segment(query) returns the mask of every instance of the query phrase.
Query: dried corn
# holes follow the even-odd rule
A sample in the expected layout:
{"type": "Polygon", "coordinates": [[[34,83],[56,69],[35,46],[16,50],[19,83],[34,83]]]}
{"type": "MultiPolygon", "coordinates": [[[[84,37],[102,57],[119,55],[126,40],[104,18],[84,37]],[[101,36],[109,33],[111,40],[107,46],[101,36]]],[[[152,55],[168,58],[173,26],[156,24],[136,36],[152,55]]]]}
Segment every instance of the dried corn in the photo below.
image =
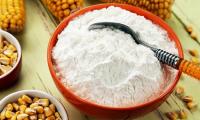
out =
{"type": "Polygon", "coordinates": [[[171,120],[177,120],[178,118],[178,114],[175,112],[167,112],[166,115],[167,118],[171,120]]]}
{"type": "Polygon", "coordinates": [[[0,35],[0,75],[1,75],[11,70],[12,68],[15,64],[17,60],[17,51],[14,45],[13,45],[4,38],[4,37],[0,35]]]}
{"type": "Polygon", "coordinates": [[[61,117],[58,112],[55,105],[51,103],[48,99],[44,98],[41,99],[36,97],[34,98],[30,97],[26,95],[22,95],[22,97],[18,98],[18,100],[14,102],[10,103],[9,103],[4,107],[2,111],[0,111],[0,120],[62,120],[61,117]]]}
{"type": "Polygon", "coordinates": [[[185,96],[181,99],[185,102],[188,103],[188,102],[192,102],[193,101],[193,97],[191,96],[185,96]]]}
{"type": "Polygon", "coordinates": [[[171,14],[171,8],[174,1],[175,0],[101,0],[102,2],[115,3],[120,3],[133,5],[149,11],[162,18],[163,19],[165,19],[170,18],[171,14]]]}
{"type": "Polygon", "coordinates": [[[44,110],[45,116],[48,117],[52,115],[53,114],[52,110],[48,107],[45,107],[44,110]]]}
{"type": "Polygon", "coordinates": [[[23,30],[25,19],[24,1],[25,0],[0,0],[0,28],[7,31],[14,32],[19,32],[23,30]]]}
{"type": "Polygon", "coordinates": [[[197,103],[193,102],[189,102],[185,105],[187,105],[188,109],[190,109],[190,110],[197,107],[197,103]]]}
{"type": "Polygon", "coordinates": [[[46,5],[53,15],[61,21],[61,20],[70,15],[70,13],[75,11],[79,9],[83,6],[83,0],[42,0],[44,4],[45,5],[46,5]]]}
{"type": "Polygon", "coordinates": [[[187,118],[187,114],[185,110],[182,110],[178,111],[178,112],[180,120],[181,119],[186,119],[187,118]]]}

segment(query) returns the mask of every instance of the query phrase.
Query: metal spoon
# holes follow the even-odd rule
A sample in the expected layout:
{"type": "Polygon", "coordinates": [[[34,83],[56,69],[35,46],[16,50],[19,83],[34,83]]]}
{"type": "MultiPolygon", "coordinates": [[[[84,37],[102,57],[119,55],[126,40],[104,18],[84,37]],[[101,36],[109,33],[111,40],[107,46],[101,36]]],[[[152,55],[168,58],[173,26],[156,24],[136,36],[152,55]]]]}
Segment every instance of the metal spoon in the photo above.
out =
{"type": "Polygon", "coordinates": [[[95,23],[89,26],[89,30],[102,29],[106,28],[117,29],[126,33],[130,35],[134,39],[137,44],[141,44],[151,49],[152,50],[159,61],[170,66],[183,72],[200,80],[200,66],[192,62],[185,60],[182,58],[178,57],[178,56],[167,52],[161,49],[159,49],[155,47],[154,46],[149,44],[144,41],[141,40],[139,33],[134,32],[131,28],[126,25],[120,23],[108,22],[98,22],[100,23],[95,23]]]}

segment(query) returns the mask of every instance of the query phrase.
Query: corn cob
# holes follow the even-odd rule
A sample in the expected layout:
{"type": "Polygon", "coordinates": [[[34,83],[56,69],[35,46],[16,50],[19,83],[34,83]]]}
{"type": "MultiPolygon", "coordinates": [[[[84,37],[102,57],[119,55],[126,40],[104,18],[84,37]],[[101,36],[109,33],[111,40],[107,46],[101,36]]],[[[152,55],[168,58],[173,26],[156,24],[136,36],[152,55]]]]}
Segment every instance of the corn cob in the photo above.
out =
{"type": "Polygon", "coordinates": [[[13,32],[19,32],[23,30],[25,19],[24,1],[25,0],[0,0],[0,28],[7,31],[15,33],[13,32]]]}
{"type": "Polygon", "coordinates": [[[61,21],[61,20],[70,15],[70,13],[75,11],[79,9],[83,6],[83,0],[42,0],[45,6],[46,5],[50,11],[57,19],[61,21]]]}
{"type": "Polygon", "coordinates": [[[171,8],[173,4],[174,0],[99,0],[103,2],[113,3],[117,3],[128,4],[136,6],[149,11],[162,18],[163,19],[165,19],[170,18],[171,14],[171,8]]]}

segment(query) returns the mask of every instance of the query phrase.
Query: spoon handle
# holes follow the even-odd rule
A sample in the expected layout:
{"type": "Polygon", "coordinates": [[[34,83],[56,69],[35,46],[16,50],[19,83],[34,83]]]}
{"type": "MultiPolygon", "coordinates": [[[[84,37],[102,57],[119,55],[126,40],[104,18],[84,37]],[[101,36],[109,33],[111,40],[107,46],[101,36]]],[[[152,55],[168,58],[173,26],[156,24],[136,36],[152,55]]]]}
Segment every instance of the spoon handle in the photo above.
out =
{"type": "Polygon", "coordinates": [[[195,77],[193,78],[198,78],[196,79],[200,80],[200,65],[197,64],[186,60],[181,59],[180,65],[179,66],[179,70],[180,70],[189,75],[195,77]]]}
{"type": "Polygon", "coordinates": [[[173,54],[172,54],[160,49],[155,49],[157,50],[154,50],[155,55],[158,59],[161,62],[168,65],[185,73],[195,78],[200,80],[200,66],[194,63],[183,59],[173,54]]]}

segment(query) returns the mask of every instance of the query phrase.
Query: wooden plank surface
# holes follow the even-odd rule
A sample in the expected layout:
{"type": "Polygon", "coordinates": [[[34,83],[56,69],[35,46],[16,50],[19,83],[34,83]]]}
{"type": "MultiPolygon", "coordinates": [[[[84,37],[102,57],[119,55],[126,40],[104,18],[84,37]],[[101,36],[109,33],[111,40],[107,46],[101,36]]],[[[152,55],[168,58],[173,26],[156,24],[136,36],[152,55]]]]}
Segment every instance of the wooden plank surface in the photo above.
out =
{"type": "MultiPolygon", "coordinates": [[[[75,108],[68,103],[62,96],[56,88],[50,75],[47,65],[46,54],[48,42],[56,26],[56,23],[43,6],[39,0],[26,0],[26,28],[22,33],[15,35],[18,39],[22,47],[23,61],[23,65],[19,80],[15,85],[10,88],[0,91],[0,99],[9,94],[16,91],[26,89],[36,89],[45,91],[53,95],[61,101],[64,105],[68,112],[70,120],[94,120],[94,118],[91,118],[85,115],[80,112],[75,108]]],[[[180,39],[183,46],[186,59],[191,59],[187,52],[188,49],[194,48],[200,50],[200,46],[196,42],[192,40],[188,34],[184,29],[185,25],[193,25],[198,35],[200,35],[200,13],[199,15],[200,10],[199,6],[200,2],[199,0],[176,0],[175,4],[173,8],[173,15],[171,19],[167,20],[167,22],[173,29],[176,33],[180,39]]],[[[164,114],[166,112],[181,109],[186,109],[189,115],[188,120],[200,120],[200,108],[192,112],[188,111],[184,105],[176,96],[172,94],[167,100],[166,102],[161,105],[158,109],[136,120],[167,120],[164,114]]],[[[179,83],[180,85],[184,86],[186,90],[186,94],[192,95],[197,102],[200,102],[200,97],[199,93],[200,89],[200,82],[196,80],[185,75],[183,75],[179,83]]],[[[85,6],[98,3],[94,0],[87,0],[85,6]]]]}

